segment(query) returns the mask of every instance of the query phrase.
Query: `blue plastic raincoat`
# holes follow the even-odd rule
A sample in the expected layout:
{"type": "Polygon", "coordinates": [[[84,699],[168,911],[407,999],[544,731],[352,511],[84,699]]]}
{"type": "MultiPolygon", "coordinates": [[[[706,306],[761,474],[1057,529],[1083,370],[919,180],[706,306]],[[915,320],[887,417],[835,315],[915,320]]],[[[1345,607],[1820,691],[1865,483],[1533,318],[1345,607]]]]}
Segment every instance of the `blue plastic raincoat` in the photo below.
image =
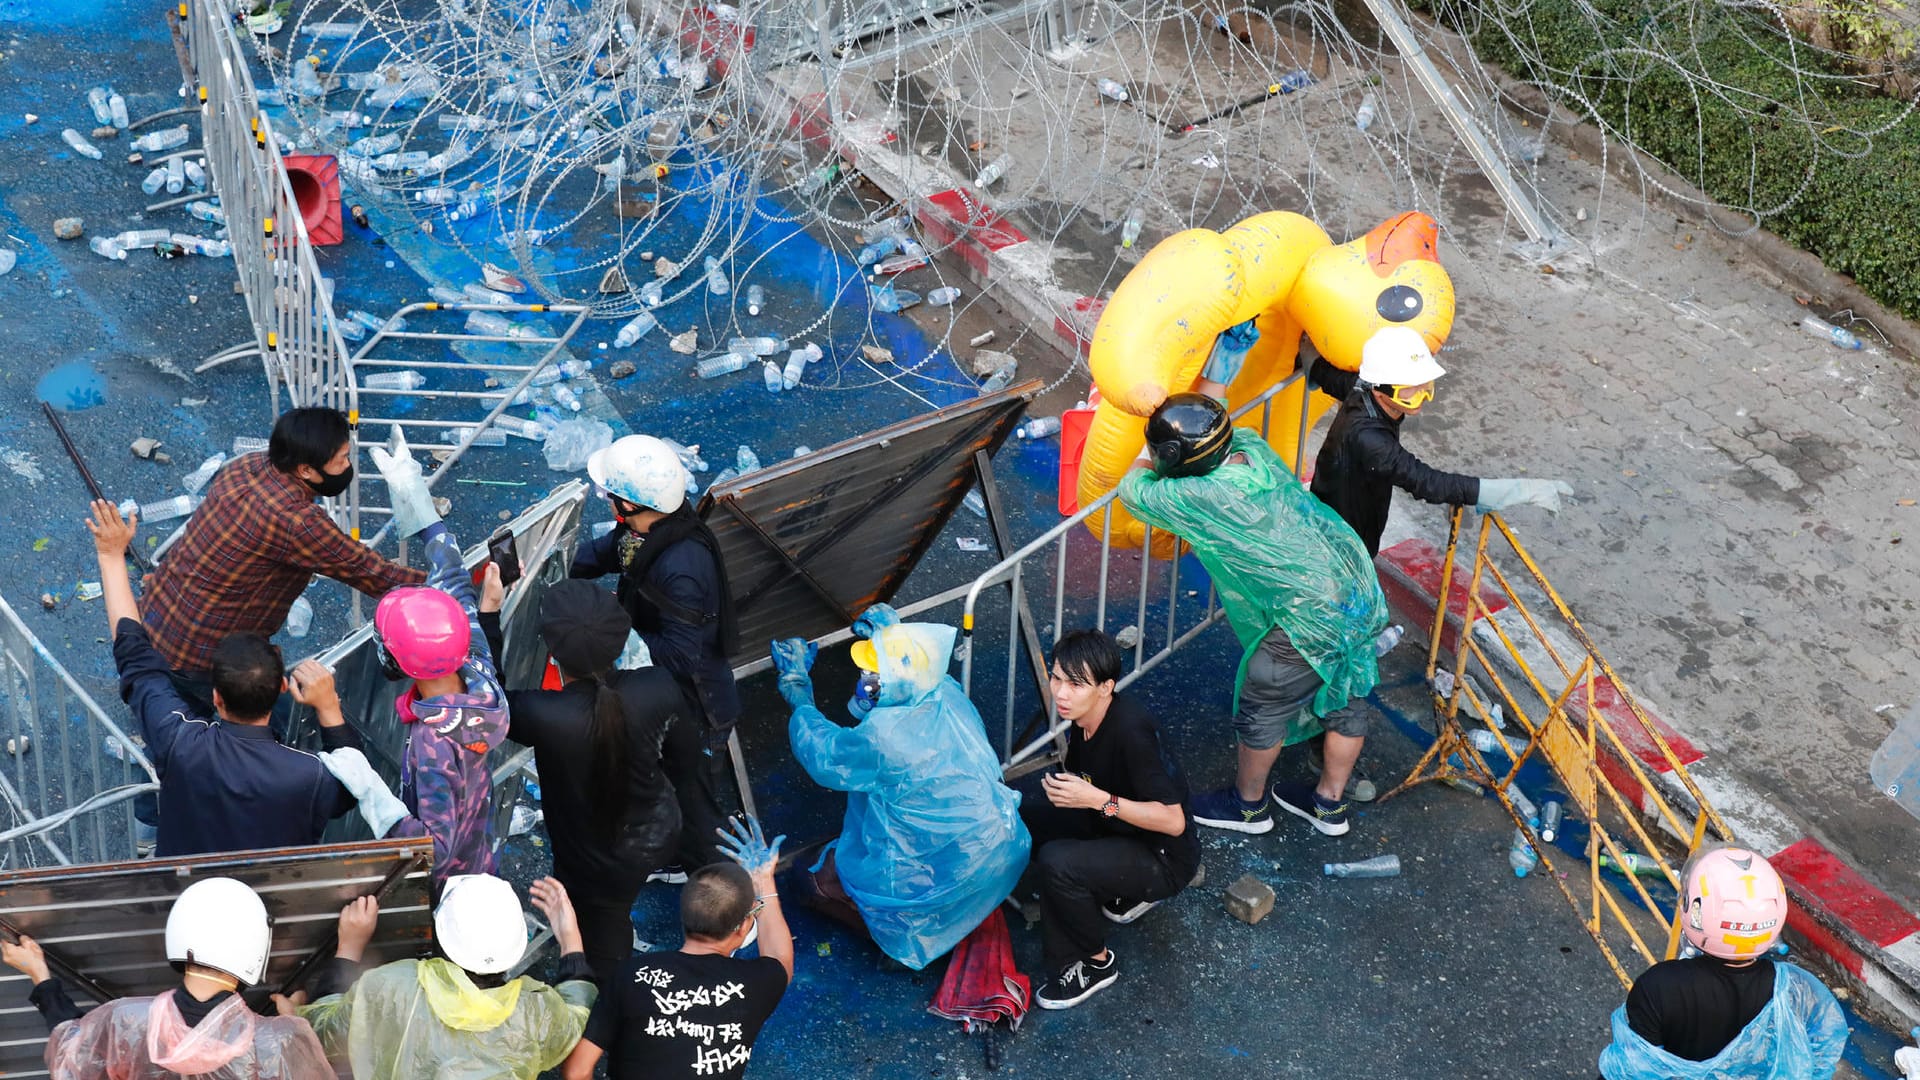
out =
{"type": "Polygon", "coordinates": [[[1612,1016],[1612,1043],[1602,1053],[1598,1064],[1605,1080],[1828,1080],[1834,1075],[1847,1043],[1848,1030],[1843,1013],[1830,990],[1814,976],[1789,962],[1775,961],[1776,978],[1773,1000],[1719,1055],[1707,1061],[1691,1061],[1673,1055],[1649,1043],[1630,1028],[1624,1004],[1612,1016]]]}
{"type": "Polygon", "coordinates": [[[882,683],[877,704],[862,722],[850,729],[834,723],[812,704],[796,705],[788,729],[796,758],[818,784],[850,793],[842,834],[833,846],[839,880],[861,913],[875,941],[891,958],[919,970],[960,942],[1008,896],[1029,860],[1030,838],[1018,812],[1020,796],[1001,783],[1001,767],[978,714],[956,681],[946,673],[956,633],[953,627],[914,623],[883,627],[873,637],[882,683]]]}

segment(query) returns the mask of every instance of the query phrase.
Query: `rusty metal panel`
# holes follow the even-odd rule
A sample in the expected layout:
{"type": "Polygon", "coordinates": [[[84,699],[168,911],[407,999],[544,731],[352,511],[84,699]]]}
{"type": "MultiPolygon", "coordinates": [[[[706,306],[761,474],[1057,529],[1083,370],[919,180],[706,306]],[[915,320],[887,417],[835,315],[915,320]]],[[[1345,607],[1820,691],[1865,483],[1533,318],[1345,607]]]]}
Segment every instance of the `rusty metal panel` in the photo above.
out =
{"type": "MultiPolygon", "coordinates": [[[[173,899],[197,880],[223,875],[247,883],[262,897],[274,927],[267,978],[247,995],[251,1001],[281,988],[332,953],[338,912],[350,899],[367,894],[381,895],[381,914],[369,960],[422,955],[429,938],[428,877],[432,860],[432,843],[421,838],[27,870],[0,879],[0,927],[10,935],[25,933],[43,945],[51,967],[85,1009],[103,998],[157,994],[180,984],[164,953],[164,928],[173,899]]],[[[39,1014],[27,1003],[28,979],[9,968],[0,971],[0,1077],[44,1076],[43,1051],[47,1030],[39,1014]]]]}
{"type": "Polygon", "coordinates": [[[818,637],[847,626],[864,606],[892,599],[974,483],[973,453],[997,451],[1043,386],[1033,380],[890,426],[713,487],[697,508],[720,542],[737,618],[736,666],[764,658],[774,638],[818,637]]]}

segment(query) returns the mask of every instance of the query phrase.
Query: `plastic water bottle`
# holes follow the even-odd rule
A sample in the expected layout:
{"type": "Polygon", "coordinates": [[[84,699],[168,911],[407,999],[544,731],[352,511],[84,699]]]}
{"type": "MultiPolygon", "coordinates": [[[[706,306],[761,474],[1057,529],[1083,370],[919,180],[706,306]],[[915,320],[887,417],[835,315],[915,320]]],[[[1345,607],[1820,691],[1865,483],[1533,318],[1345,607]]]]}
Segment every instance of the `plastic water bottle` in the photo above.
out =
{"type": "Polygon", "coordinates": [[[1283,94],[1290,93],[1303,89],[1311,85],[1313,80],[1309,72],[1302,70],[1295,70],[1284,75],[1278,83],[1274,85],[1274,92],[1283,94]]]}
{"type": "MultiPolygon", "coordinates": [[[[489,425],[472,436],[471,446],[500,447],[507,445],[506,431],[493,425],[489,425]]],[[[471,426],[460,426],[443,430],[441,437],[443,443],[456,446],[477,430],[471,426]]]]}
{"type": "Polygon", "coordinates": [[[961,289],[951,286],[941,286],[930,291],[926,297],[927,303],[935,307],[945,307],[956,301],[961,295],[961,289]]]}
{"type": "Polygon", "coordinates": [[[126,248],[120,244],[117,238],[97,235],[89,238],[89,247],[94,253],[103,257],[119,261],[125,261],[128,257],[126,248]]]}
{"type": "Polygon", "coordinates": [[[1126,87],[1121,83],[1109,77],[1103,77],[1098,80],[1096,85],[1101,95],[1114,102],[1126,102],[1130,100],[1130,95],[1126,87]]]}
{"type": "Polygon", "coordinates": [[[1811,336],[1829,341],[1834,346],[1844,349],[1858,351],[1864,348],[1863,342],[1849,330],[1834,325],[1811,315],[1801,317],[1799,324],[1800,328],[1811,336]]]}
{"type": "Polygon", "coordinates": [[[1524,878],[1538,865],[1539,856],[1529,840],[1528,831],[1536,826],[1536,822],[1529,817],[1527,828],[1516,827],[1509,850],[1509,864],[1517,878],[1524,878]]]}
{"type": "Polygon", "coordinates": [[[720,296],[727,295],[730,291],[730,282],[719,259],[713,256],[706,256],[705,260],[707,286],[711,295],[720,296]]]}
{"type": "Polygon", "coordinates": [[[1527,820],[1532,828],[1537,829],[1540,815],[1537,807],[1516,782],[1507,789],[1508,798],[1523,819],[1527,820]]]}
{"type": "Polygon", "coordinates": [[[96,125],[103,126],[112,124],[112,114],[109,107],[109,89],[103,86],[90,89],[87,93],[88,102],[96,120],[96,125]]]}
{"type": "Polygon", "coordinates": [[[478,336],[495,337],[530,338],[538,336],[538,332],[534,328],[513,323],[498,313],[486,311],[471,311],[468,316],[465,326],[467,332],[478,336]]]}
{"type": "Polygon", "coordinates": [[[425,384],[424,376],[417,371],[405,371],[382,372],[366,376],[362,381],[363,388],[383,390],[410,391],[417,389],[425,384]]]}
{"type": "Polygon", "coordinates": [[[1030,440],[1042,438],[1058,433],[1061,429],[1061,422],[1059,417],[1040,417],[1027,420],[1016,429],[1016,433],[1020,438],[1030,440]]]}
{"type": "Polygon", "coordinates": [[[856,257],[857,264],[862,267],[869,266],[898,251],[900,237],[890,234],[884,234],[878,236],[861,248],[856,257]]]}
{"type": "Polygon", "coordinates": [[[422,189],[414,193],[414,201],[430,205],[450,205],[459,201],[460,195],[453,187],[441,185],[422,189]]]}
{"type": "Polygon", "coordinates": [[[170,498],[140,505],[140,520],[150,523],[170,520],[191,514],[199,501],[198,497],[193,495],[183,495],[170,498]]]}
{"type": "Polygon", "coordinates": [[[768,392],[779,393],[783,387],[781,366],[771,361],[764,361],[763,366],[763,381],[768,392]]]}
{"type": "Polygon", "coordinates": [[[350,309],[347,314],[348,318],[371,331],[379,332],[383,329],[390,333],[398,333],[403,331],[407,325],[405,319],[397,316],[385,320],[369,312],[359,309],[350,309]]]}
{"type": "Polygon", "coordinates": [[[236,457],[249,453],[264,452],[269,449],[269,439],[261,437],[237,436],[233,441],[231,449],[231,456],[236,457]]]}
{"type": "Polygon", "coordinates": [[[643,312],[623,325],[615,336],[614,345],[621,348],[630,347],[657,325],[657,319],[649,312],[643,312]]]}
{"type": "Polygon", "coordinates": [[[917,305],[921,300],[920,295],[910,290],[898,290],[889,282],[883,285],[870,286],[870,300],[874,310],[886,313],[897,313],[917,305]]]}
{"type": "Polygon", "coordinates": [[[149,229],[145,230],[128,230],[116,235],[113,239],[129,250],[141,248],[149,248],[156,244],[170,239],[172,233],[166,229],[149,229]]]}
{"type": "Polygon", "coordinates": [[[191,159],[183,159],[183,167],[188,185],[204,190],[207,185],[207,177],[203,166],[199,161],[191,159]]]}
{"type": "Polygon", "coordinates": [[[1483,754],[1503,752],[1502,748],[1497,736],[1492,731],[1485,729],[1474,729],[1467,733],[1469,742],[1483,754]]]}
{"type": "Polygon", "coordinates": [[[547,433],[546,427],[538,421],[503,413],[494,419],[493,426],[511,435],[534,441],[543,441],[547,433]]]}
{"type": "Polygon", "coordinates": [[[206,459],[197,467],[183,478],[182,483],[188,492],[196,494],[208,484],[227,459],[225,452],[217,452],[206,459]]]}
{"type": "Polygon", "coordinates": [[[1007,168],[1011,162],[1011,154],[1003,154],[984,167],[974,180],[974,187],[984,189],[996,182],[1004,175],[1007,168]]]}
{"type": "Polygon", "coordinates": [[[1364,96],[1362,101],[1355,114],[1354,122],[1357,130],[1366,132],[1377,117],[1377,98],[1373,92],[1368,92],[1364,96]]]}
{"type": "Polygon", "coordinates": [[[1563,813],[1562,803],[1558,800],[1547,800],[1542,807],[1540,834],[1542,841],[1549,843],[1554,842],[1559,831],[1563,813]]]}
{"type": "Polygon", "coordinates": [[[126,102],[123,96],[116,92],[110,92],[108,100],[112,126],[123,131],[130,127],[130,118],[126,102]]]}
{"type": "Polygon", "coordinates": [[[1008,363],[999,368],[983,382],[980,388],[980,394],[984,395],[997,392],[1009,386],[1016,375],[1017,369],[1016,364],[1008,363]]]}
{"type": "Polygon", "coordinates": [[[1395,647],[1403,639],[1405,632],[1405,627],[1399,624],[1389,625],[1374,641],[1374,650],[1377,657],[1383,657],[1395,647]]]}
{"type": "Polygon", "coordinates": [[[582,403],[575,392],[569,387],[563,384],[556,384],[550,391],[555,403],[573,412],[580,412],[583,407],[582,403]]]}
{"type": "Polygon", "coordinates": [[[1386,854],[1355,862],[1323,864],[1323,874],[1328,877],[1339,878],[1386,878],[1400,876],[1402,866],[1396,854],[1386,854]]]}
{"type": "Polygon", "coordinates": [[[790,351],[782,372],[782,386],[786,391],[795,388],[802,380],[806,366],[821,357],[821,351],[816,344],[809,342],[804,347],[790,351]]]}
{"type": "Polygon", "coordinates": [[[185,176],[184,163],[181,158],[175,157],[168,160],[166,167],[167,171],[166,189],[169,194],[179,194],[185,189],[185,176]]]}
{"type": "Polygon", "coordinates": [[[549,385],[564,379],[578,378],[591,370],[591,363],[585,359],[573,358],[544,368],[532,378],[530,385],[537,386],[549,385]]]}
{"type": "Polygon", "coordinates": [[[182,124],[174,127],[157,130],[132,140],[131,148],[144,154],[174,149],[185,144],[191,135],[188,125],[182,124]]]}
{"type": "Polygon", "coordinates": [[[656,308],[664,302],[664,283],[659,280],[645,282],[641,288],[639,294],[641,300],[650,308],[656,308]]]}
{"type": "Polygon", "coordinates": [[[1632,852],[1624,852],[1621,859],[1616,861],[1608,854],[1600,854],[1598,861],[1601,867],[1626,875],[1653,877],[1664,877],[1665,874],[1658,861],[1652,857],[1632,852]]]}
{"type": "Polygon", "coordinates": [[[313,608],[303,595],[295,598],[288,611],[284,627],[289,636],[296,639],[305,638],[310,631],[314,615],[313,608]]]}
{"type": "Polygon", "coordinates": [[[62,138],[74,151],[86,157],[99,161],[103,156],[103,152],[74,129],[67,128],[62,131],[62,138]]]}
{"type": "Polygon", "coordinates": [[[462,296],[469,302],[485,304],[514,304],[513,298],[507,294],[491,289],[477,283],[468,283],[462,286],[462,296]]]}
{"type": "Polygon", "coordinates": [[[463,294],[457,291],[443,286],[435,285],[429,287],[428,291],[430,299],[443,304],[451,304],[464,302],[465,298],[463,294]]]}
{"type": "Polygon", "coordinates": [[[730,339],[727,344],[728,351],[749,353],[758,357],[771,356],[786,347],[786,343],[775,337],[762,335],[750,337],[739,337],[730,339]]]}
{"type": "Polygon", "coordinates": [[[703,379],[711,379],[743,370],[757,359],[750,355],[729,352],[706,358],[696,363],[696,374],[703,379]]]}
{"type": "MultiPolygon", "coordinates": [[[[227,224],[224,212],[221,208],[205,200],[197,200],[187,204],[185,208],[189,215],[195,219],[212,224],[223,225],[227,224]]],[[[153,179],[149,174],[149,180],[153,179]]]]}
{"type": "Polygon", "coordinates": [[[762,466],[761,462],[756,453],[746,443],[737,447],[735,468],[740,476],[759,470],[762,466]]]}
{"type": "Polygon", "coordinates": [[[757,317],[764,305],[765,295],[763,287],[755,283],[747,288],[747,297],[748,315],[757,317]]]}
{"type": "Polygon", "coordinates": [[[166,166],[159,166],[150,171],[141,183],[142,192],[150,196],[157,194],[167,181],[168,170],[166,166]]]}
{"type": "Polygon", "coordinates": [[[1130,208],[1123,223],[1121,234],[1121,247],[1131,249],[1138,238],[1144,223],[1144,210],[1138,206],[1130,208]]]}

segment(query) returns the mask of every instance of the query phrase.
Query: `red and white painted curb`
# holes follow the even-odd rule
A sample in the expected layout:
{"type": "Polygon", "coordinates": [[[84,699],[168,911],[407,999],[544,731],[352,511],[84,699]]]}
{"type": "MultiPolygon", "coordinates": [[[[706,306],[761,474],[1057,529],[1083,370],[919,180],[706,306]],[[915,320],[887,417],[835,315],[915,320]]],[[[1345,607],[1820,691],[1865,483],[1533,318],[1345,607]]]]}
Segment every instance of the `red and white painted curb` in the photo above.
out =
{"type": "MultiPolygon", "coordinates": [[[[1788,925],[1804,947],[1824,957],[1880,1007],[1911,1024],[1920,1024],[1920,918],[1875,886],[1778,807],[1729,772],[1666,722],[1644,696],[1634,695],[1642,711],[1740,842],[1767,856],[1785,881],[1794,902],[1788,925]]],[[[1410,627],[1432,627],[1445,554],[1423,539],[1407,539],[1382,551],[1377,561],[1382,588],[1396,615],[1410,627]]],[[[1691,808],[1693,801],[1655,741],[1648,736],[1613,684],[1603,677],[1596,688],[1595,703],[1643,773],[1673,806],[1691,808]]],[[[1483,586],[1479,599],[1535,672],[1558,670],[1523,620],[1509,609],[1506,597],[1483,586]]],[[[1652,815],[1654,802],[1638,774],[1604,743],[1600,769],[1625,799],[1652,815]]],[[[1454,649],[1463,623],[1467,582],[1456,577],[1451,584],[1443,648],[1454,649]]],[[[1508,655],[1489,627],[1475,627],[1487,654],[1498,662],[1508,655]]],[[[1543,623],[1543,630],[1562,656],[1579,657],[1584,652],[1543,623]]]]}

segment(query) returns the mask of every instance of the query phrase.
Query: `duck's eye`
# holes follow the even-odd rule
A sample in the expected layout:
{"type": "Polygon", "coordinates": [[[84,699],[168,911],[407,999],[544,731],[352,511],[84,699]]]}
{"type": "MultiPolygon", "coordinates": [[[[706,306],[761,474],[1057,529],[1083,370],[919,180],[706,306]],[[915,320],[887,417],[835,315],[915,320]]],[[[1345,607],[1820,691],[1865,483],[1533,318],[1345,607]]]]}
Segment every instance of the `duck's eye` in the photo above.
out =
{"type": "Polygon", "coordinates": [[[1423,300],[1419,291],[1408,285],[1393,285],[1382,291],[1376,300],[1376,309],[1379,315],[1390,322],[1400,323],[1409,321],[1418,316],[1423,309],[1423,300]]]}

